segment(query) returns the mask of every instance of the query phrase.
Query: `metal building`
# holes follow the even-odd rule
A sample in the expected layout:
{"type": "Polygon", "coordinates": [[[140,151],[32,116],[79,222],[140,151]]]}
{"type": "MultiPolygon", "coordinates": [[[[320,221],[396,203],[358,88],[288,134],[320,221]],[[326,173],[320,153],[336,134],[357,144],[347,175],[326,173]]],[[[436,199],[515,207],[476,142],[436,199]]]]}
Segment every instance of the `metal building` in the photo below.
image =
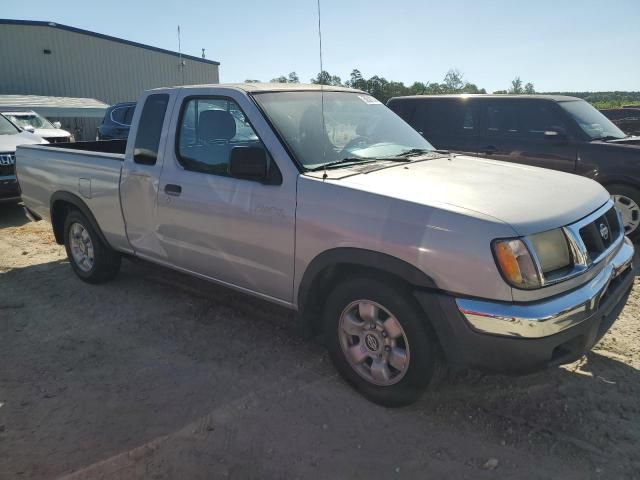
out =
{"type": "MultiPolygon", "coordinates": [[[[219,83],[218,62],[146,45],[110,36],[50,22],[0,19],[0,54],[3,72],[0,76],[0,95],[35,95],[53,97],[79,97],[99,100],[108,104],[136,100],[143,90],[164,86],[213,83],[219,83]]],[[[89,122],[78,120],[74,123],[86,132],[85,138],[92,134],[98,122],[94,120],[89,122]]]]}
{"type": "Polygon", "coordinates": [[[123,101],[136,100],[143,90],[156,87],[219,82],[219,62],[183,54],[181,63],[179,53],[51,22],[12,20],[0,20],[0,44],[3,73],[0,77],[0,94],[11,94],[94,98],[111,104],[123,101]]]}

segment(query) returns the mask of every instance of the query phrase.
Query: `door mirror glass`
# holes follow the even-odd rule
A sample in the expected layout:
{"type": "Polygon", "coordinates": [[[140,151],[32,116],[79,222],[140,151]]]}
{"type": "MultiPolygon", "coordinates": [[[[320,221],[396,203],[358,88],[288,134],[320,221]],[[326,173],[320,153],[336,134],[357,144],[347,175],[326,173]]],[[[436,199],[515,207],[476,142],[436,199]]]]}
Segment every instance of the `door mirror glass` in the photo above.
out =
{"type": "Polygon", "coordinates": [[[238,146],[231,149],[229,164],[229,175],[236,178],[258,181],[263,181],[267,178],[268,166],[266,154],[264,149],[259,147],[244,147],[238,146]]]}

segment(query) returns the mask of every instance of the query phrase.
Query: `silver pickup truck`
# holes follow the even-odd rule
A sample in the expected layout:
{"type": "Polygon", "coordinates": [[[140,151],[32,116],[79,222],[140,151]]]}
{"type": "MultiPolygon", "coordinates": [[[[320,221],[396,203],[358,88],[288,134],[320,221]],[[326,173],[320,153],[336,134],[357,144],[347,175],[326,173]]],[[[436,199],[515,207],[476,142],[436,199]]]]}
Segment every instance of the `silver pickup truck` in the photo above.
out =
{"type": "Polygon", "coordinates": [[[564,173],[438,151],[389,109],[362,91],[332,87],[251,84],[194,86],[144,92],[137,105],[128,142],[94,142],[18,147],[17,172],[25,204],[33,216],[50,220],[57,242],[65,245],[72,268],[80,279],[94,284],[115,278],[123,256],[134,256],[231,287],[295,310],[309,332],[322,333],[334,364],[346,380],[372,401],[391,406],[408,404],[419,397],[443,359],[452,367],[514,372],[526,372],[576,360],[593,346],[612,324],[627,300],[634,278],[633,245],[625,238],[619,216],[605,190],[592,180],[564,173]]]}

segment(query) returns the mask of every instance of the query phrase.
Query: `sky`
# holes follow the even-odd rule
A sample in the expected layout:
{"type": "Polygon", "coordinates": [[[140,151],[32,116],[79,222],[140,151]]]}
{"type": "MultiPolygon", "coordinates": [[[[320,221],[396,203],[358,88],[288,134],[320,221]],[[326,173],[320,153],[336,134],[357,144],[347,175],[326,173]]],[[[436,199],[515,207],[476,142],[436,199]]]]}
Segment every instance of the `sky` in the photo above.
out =
{"type": "MultiPolygon", "coordinates": [[[[528,2],[496,0],[453,1],[409,0],[321,0],[324,69],[346,80],[355,67],[366,77],[376,75],[410,84],[415,81],[440,82],[451,67],[462,71],[465,79],[490,92],[507,88],[514,77],[519,76],[524,83],[533,82],[537,91],[583,91],[640,90],[640,0],[532,0],[528,2]]],[[[220,61],[220,82],[240,82],[246,79],[268,80],[295,71],[305,83],[319,72],[318,24],[316,0],[228,1],[178,0],[171,2],[156,0],[109,0],[105,2],[33,0],[13,2],[2,0],[1,18],[51,21],[172,50],[178,49],[177,26],[181,27],[182,53],[200,56],[203,47],[208,58],[220,61]]]]}

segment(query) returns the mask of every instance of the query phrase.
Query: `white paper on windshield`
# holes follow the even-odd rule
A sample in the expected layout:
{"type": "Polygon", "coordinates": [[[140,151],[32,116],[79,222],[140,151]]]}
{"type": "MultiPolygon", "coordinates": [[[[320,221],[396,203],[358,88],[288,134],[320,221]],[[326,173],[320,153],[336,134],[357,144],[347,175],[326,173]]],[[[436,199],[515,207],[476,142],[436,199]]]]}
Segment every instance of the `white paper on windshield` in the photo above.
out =
{"type": "Polygon", "coordinates": [[[381,104],[381,102],[373,97],[372,96],[364,95],[359,95],[358,97],[364,102],[371,105],[377,104],[381,104]]]}

